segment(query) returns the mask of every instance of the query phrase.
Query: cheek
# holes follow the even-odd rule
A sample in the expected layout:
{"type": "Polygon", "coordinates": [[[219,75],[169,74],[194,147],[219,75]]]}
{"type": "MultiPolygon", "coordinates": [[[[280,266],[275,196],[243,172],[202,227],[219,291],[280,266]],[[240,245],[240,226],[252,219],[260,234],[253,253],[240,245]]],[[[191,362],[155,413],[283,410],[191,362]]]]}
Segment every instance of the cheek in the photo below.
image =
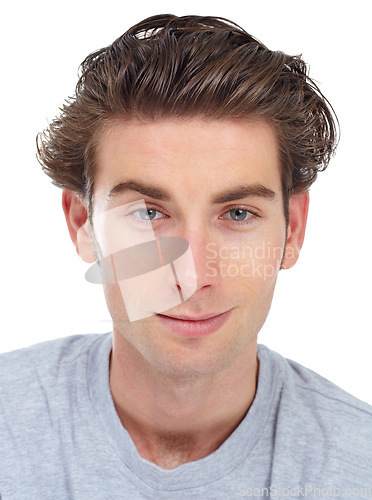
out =
{"type": "Polygon", "coordinates": [[[254,254],[252,260],[252,266],[256,271],[256,275],[251,276],[256,278],[255,281],[264,289],[269,289],[275,284],[282,260],[284,250],[283,245],[278,242],[268,241],[270,242],[265,242],[261,245],[254,248],[254,254]]]}
{"type": "Polygon", "coordinates": [[[210,268],[213,266],[218,270],[221,278],[225,283],[232,287],[239,285],[248,289],[259,291],[272,288],[275,283],[282,259],[284,250],[283,243],[280,238],[275,239],[263,239],[259,242],[252,242],[245,244],[241,242],[222,246],[215,250],[213,254],[214,259],[209,259],[208,264],[210,268]]]}
{"type": "Polygon", "coordinates": [[[124,323],[125,324],[129,323],[129,318],[127,312],[121,292],[118,284],[113,284],[111,285],[103,285],[104,292],[106,303],[113,321],[118,324],[124,323]]]}

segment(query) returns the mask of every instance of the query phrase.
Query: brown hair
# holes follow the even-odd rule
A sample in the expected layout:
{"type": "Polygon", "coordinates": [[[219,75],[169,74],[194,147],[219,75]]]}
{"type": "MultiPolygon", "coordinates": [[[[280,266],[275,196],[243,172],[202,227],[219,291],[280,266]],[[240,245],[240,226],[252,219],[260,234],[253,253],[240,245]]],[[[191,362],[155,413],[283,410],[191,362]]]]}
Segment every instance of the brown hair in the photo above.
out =
{"type": "Polygon", "coordinates": [[[307,66],[300,56],[291,56],[279,51],[272,51],[233,22],[217,17],[158,15],[144,20],[131,28],[109,46],[92,53],[83,61],[74,97],[67,100],[61,109],[61,113],[37,139],[38,158],[44,170],[56,186],[74,190],[87,200],[91,212],[96,164],[94,154],[96,145],[105,124],[112,118],[150,120],[198,116],[213,119],[228,119],[258,117],[272,124],[277,134],[282,166],[282,183],[286,217],[288,222],[288,200],[290,194],[307,190],[316,178],[318,172],[325,169],[336,147],[337,119],[331,107],[314,82],[307,74],[307,66]]]}

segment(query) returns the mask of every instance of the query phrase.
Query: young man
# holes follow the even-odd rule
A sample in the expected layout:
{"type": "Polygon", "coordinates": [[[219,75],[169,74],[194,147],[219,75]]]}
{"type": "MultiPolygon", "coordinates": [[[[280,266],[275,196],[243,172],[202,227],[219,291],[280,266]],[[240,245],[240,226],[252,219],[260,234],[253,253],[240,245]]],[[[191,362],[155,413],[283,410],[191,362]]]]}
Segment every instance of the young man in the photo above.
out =
{"type": "Polygon", "coordinates": [[[302,59],[271,51],[230,21],[207,17],[163,15],[150,18],[135,26],[108,47],[86,57],[75,95],[39,140],[39,159],[54,183],[63,188],[63,207],[70,235],[79,255],[92,265],[87,279],[102,283],[113,324],[113,334],[75,336],[48,342],[1,356],[0,429],[0,485],[3,498],[143,499],[234,498],[241,496],[372,496],[372,409],[313,372],[257,344],[257,336],[267,316],[279,271],[294,266],[303,243],[309,199],[308,189],[320,170],[326,166],[335,148],[336,131],[331,108],[307,74],[302,59]]]}

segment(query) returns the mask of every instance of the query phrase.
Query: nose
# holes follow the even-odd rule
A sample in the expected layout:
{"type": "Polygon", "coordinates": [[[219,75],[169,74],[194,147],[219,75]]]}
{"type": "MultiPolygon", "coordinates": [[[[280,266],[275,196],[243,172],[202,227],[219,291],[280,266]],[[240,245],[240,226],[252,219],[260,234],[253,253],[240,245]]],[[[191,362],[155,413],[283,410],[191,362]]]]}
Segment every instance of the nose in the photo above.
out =
{"type": "Polygon", "coordinates": [[[220,278],[211,258],[211,246],[217,247],[211,236],[210,232],[204,228],[199,229],[185,230],[178,234],[177,236],[181,237],[188,242],[187,258],[181,258],[174,262],[174,267],[176,274],[176,284],[182,301],[194,295],[211,291],[212,287],[218,284],[220,278]]]}

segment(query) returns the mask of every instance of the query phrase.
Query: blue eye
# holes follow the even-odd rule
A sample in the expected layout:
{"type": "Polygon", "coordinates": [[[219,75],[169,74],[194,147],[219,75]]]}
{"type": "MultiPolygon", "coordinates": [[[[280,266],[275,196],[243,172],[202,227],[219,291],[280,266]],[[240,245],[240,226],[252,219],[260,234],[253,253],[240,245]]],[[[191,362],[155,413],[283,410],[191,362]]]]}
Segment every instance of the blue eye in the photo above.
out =
{"type": "Polygon", "coordinates": [[[229,214],[229,217],[222,217],[224,218],[228,218],[236,222],[248,222],[251,218],[255,216],[255,214],[250,211],[249,210],[237,207],[230,210],[224,214],[224,216],[228,214],[229,214]]]}
{"type": "Polygon", "coordinates": [[[149,209],[141,209],[131,213],[133,214],[138,213],[140,218],[143,220],[153,220],[155,217],[157,210],[156,210],[152,208],[147,208],[149,209]]]}
{"type": "Polygon", "coordinates": [[[143,209],[143,208],[135,210],[134,210],[127,215],[133,218],[139,223],[147,223],[147,222],[163,218],[166,217],[160,211],[152,207],[147,207],[149,208],[143,209]]]}
{"type": "Polygon", "coordinates": [[[249,213],[248,210],[241,209],[237,208],[239,209],[233,209],[229,211],[233,220],[240,221],[245,220],[248,214],[251,218],[252,214],[249,213]]]}

